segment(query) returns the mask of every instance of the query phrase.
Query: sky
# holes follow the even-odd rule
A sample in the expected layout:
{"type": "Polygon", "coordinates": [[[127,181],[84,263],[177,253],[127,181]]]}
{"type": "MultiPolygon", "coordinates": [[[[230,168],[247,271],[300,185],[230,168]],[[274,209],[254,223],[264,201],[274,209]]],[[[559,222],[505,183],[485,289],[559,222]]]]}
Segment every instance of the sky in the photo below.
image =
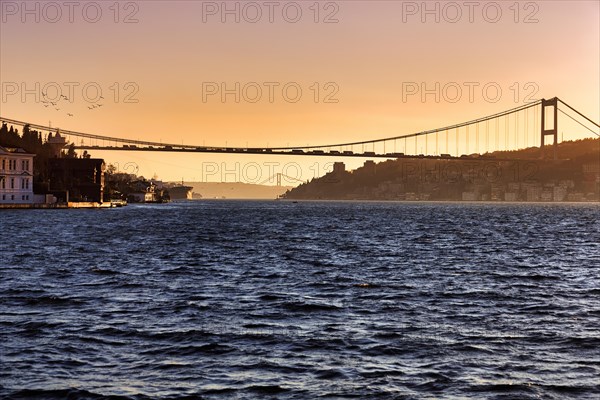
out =
{"type": "MultiPolygon", "coordinates": [[[[0,1],[0,117],[109,136],[191,145],[268,147],[313,145],[383,138],[441,127],[509,109],[533,100],[558,96],[597,122],[600,118],[600,1],[500,1],[496,2],[330,1],[118,1],[0,1]],[[64,95],[55,106],[44,107],[42,93],[55,98],[64,95]]],[[[167,180],[264,182],[277,171],[304,180],[324,174],[338,158],[259,156],[92,151],[93,157],[101,157],[124,171],[167,180]]],[[[560,130],[565,139],[590,135],[578,126],[561,119],[560,130]]],[[[343,159],[349,169],[363,164],[363,159],[343,159]]]]}

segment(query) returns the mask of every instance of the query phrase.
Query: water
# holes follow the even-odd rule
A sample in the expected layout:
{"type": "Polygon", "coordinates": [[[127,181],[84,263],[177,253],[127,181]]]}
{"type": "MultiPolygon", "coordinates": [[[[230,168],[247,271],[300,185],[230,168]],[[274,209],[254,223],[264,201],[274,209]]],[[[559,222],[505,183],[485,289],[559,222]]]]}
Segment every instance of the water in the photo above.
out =
{"type": "Polygon", "coordinates": [[[0,396],[7,398],[93,398],[172,399],[185,397],[213,399],[280,398],[435,399],[440,398],[539,399],[598,398],[600,394],[600,209],[598,205],[521,205],[373,203],[313,203],[208,201],[104,210],[0,211],[0,396]]]}

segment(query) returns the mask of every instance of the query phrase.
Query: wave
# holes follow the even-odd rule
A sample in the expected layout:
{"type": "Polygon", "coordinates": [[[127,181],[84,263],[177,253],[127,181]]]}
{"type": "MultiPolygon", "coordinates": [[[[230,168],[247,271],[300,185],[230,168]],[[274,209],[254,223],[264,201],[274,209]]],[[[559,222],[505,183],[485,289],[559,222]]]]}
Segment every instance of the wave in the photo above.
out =
{"type": "Polygon", "coordinates": [[[104,395],[91,392],[86,390],[76,389],[48,390],[40,389],[25,389],[9,392],[1,389],[2,399],[7,400],[95,400],[99,399],[114,400],[144,400],[149,398],[145,396],[128,396],[104,395]]]}

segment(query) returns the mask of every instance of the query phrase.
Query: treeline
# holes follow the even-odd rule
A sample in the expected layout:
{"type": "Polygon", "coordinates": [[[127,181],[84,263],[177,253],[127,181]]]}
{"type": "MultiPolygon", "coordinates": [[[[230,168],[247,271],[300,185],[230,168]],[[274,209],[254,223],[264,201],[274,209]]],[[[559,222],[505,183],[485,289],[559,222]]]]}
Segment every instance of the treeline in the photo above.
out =
{"type": "Polygon", "coordinates": [[[50,146],[39,131],[30,129],[30,125],[24,125],[22,134],[12,126],[9,128],[4,122],[0,128],[0,146],[12,148],[21,148],[28,152],[36,155],[33,162],[34,176],[34,181],[42,182],[46,180],[47,176],[47,160],[52,157],[52,150],[50,146]]]}
{"type": "MultiPolygon", "coordinates": [[[[34,179],[38,182],[43,182],[47,180],[47,162],[53,155],[53,151],[51,146],[47,140],[53,137],[51,132],[46,138],[39,131],[31,129],[30,125],[25,125],[21,134],[20,132],[12,126],[8,127],[4,122],[0,128],[0,146],[11,148],[22,148],[27,152],[35,155],[33,164],[34,168],[34,179]]],[[[75,150],[73,142],[62,152],[62,156],[68,158],[77,158],[78,156],[75,150]]],[[[82,155],[83,158],[90,158],[89,153],[85,152],[82,155]]]]}
{"type": "Polygon", "coordinates": [[[23,129],[23,133],[19,135],[19,131],[12,126],[9,128],[4,122],[0,128],[0,145],[7,147],[20,147],[30,153],[39,154],[44,152],[44,150],[50,150],[50,147],[45,148],[45,142],[41,133],[35,130],[31,130],[29,125],[25,125],[23,129]]]}
{"type": "MultiPolygon", "coordinates": [[[[566,141],[558,143],[557,150],[557,159],[576,159],[584,156],[593,159],[593,154],[600,152],[600,141],[596,138],[587,138],[570,141],[566,141]]],[[[497,151],[488,154],[498,158],[511,158],[530,159],[535,160],[541,158],[541,152],[539,147],[531,147],[526,149],[506,151],[497,151]]],[[[544,148],[544,152],[545,158],[553,159],[554,155],[554,149],[553,145],[547,142],[544,148]]],[[[553,141],[550,137],[546,141],[553,141]]]]}

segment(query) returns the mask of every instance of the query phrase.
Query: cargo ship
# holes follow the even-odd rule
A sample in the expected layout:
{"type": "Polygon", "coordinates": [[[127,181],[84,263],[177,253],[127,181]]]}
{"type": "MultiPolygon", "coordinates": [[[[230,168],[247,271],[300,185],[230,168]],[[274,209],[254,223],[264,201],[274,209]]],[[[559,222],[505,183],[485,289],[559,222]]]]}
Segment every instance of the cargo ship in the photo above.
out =
{"type": "Polygon", "coordinates": [[[192,198],[192,193],[193,187],[189,186],[182,185],[179,185],[168,188],[168,189],[171,201],[172,200],[191,200],[192,198]]]}

